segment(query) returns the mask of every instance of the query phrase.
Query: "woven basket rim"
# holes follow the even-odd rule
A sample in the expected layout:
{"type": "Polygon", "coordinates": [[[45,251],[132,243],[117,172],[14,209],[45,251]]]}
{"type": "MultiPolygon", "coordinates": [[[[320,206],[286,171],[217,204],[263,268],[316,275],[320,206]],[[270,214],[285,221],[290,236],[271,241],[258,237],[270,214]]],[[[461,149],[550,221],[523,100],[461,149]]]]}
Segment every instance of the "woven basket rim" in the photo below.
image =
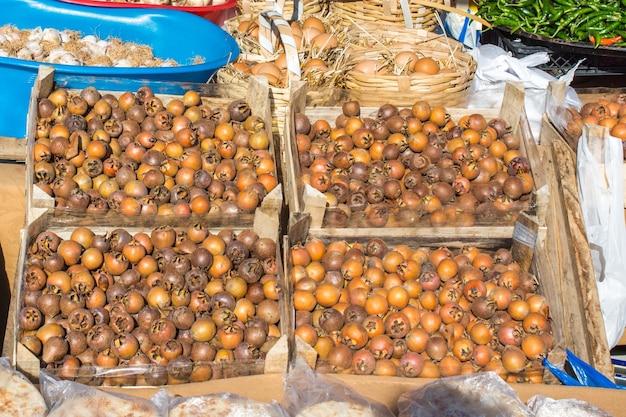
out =
{"type": "MultiPolygon", "coordinates": [[[[344,2],[332,2],[331,7],[359,13],[370,12],[374,15],[391,16],[398,16],[403,17],[403,11],[398,2],[395,3],[395,7],[392,7],[386,10],[385,4],[389,4],[388,2],[367,0],[356,0],[358,1],[344,2]]],[[[420,4],[409,4],[409,9],[412,18],[420,17],[424,18],[435,14],[435,10],[433,8],[424,6],[420,4]]],[[[441,0],[440,3],[444,2],[441,0]]]]}

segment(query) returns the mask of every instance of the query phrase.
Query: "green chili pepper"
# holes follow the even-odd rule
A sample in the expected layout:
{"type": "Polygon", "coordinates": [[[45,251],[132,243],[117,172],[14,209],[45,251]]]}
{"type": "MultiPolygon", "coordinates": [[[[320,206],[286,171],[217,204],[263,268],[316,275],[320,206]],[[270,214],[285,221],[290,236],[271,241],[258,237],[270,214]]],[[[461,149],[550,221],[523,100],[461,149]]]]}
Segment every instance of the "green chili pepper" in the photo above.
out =
{"type": "Polygon", "coordinates": [[[577,6],[574,2],[566,0],[554,0],[554,2],[562,6],[571,7],[575,7],[577,6]]]}
{"type": "Polygon", "coordinates": [[[551,37],[556,37],[556,35],[571,24],[575,20],[580,17],[580,13],[581,14],[587,13],[592,10],[589,8],[578,9],[577,13],[572,13],[566,16],[566,17],[559,25],[553,33],[551,37]]]}

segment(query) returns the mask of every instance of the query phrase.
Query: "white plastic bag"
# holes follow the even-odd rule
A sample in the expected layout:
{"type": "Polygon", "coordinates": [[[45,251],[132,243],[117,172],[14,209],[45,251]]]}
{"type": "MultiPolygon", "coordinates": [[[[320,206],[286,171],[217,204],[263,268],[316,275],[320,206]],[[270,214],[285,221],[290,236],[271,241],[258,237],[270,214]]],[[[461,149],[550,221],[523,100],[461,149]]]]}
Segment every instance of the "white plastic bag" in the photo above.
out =
{"type": "MultiPolygon", "coordinates": [[[[550,58],[546,52],[538,52],[519,59],[514,57],[510,53],[495,45],[486,44],[468,51],[477,62],[477,67],[471,87],[471,91],[492,90],[504,89],[506,82],[522,82],[525,90],[525,110],[534,138],[538,140],[540,132],[542,115],[545,108],[546,92],[549,82],[562,81],[568,85],[564,104],[568,107],[579,108],[581,104],[577,94],[573,88],[569,87],[578,65],[574,66],[569,72],[557,78],[535,67],[548,62],[550,58]]],[[[486,100],[494,95],[486,95],[486,100]]]]}
{"type": "MultiPolygon", "coordinates": [[[[450,34],[455,39],[459,41],[469,48],[473,48],[478,47],[482,26],[478,21],[470,19],[471,18],[455,13],[448,13],[445,18],[444,25],[446,32],[450,34]]],[[[467,12],[474,14],[474,11],[468,9],[467,12]]]]}
{"type": "Polygon", "coordinates": [[[600,126],[585,125],[578,144],[577,155],[578,184],[582,214],[590,247],[603,317],[609,346],[616,346],[626,326],[626,234],[624,218],[623,175],[623,150],[621,140],[609,135],[607,129],[600,126]]]}

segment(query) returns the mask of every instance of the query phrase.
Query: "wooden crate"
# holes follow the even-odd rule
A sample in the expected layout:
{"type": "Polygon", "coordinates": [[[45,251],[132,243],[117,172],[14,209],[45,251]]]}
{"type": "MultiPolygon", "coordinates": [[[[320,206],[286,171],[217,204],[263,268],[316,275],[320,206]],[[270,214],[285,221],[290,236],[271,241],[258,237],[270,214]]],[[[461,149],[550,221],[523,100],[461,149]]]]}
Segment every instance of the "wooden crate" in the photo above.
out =
{"type": "MultiPolygon", "coordinates": [[[[180,95],[166,94],[160,94],[157,86],[153,90],[155,95],[162,100],[165,107],[170,100],[177,98],[182,98],[183,93],[189,90],[194,90],[201,94],[203,104],[209,106],[212,110],[218,107],[224,108],[235,99],[245,99],[252,111],[252,115],[258,116],[265,124],[264,128],[270,140],[269,151],[274,159],[275,167],[274,174],[278,180],[278,186],[271,191],[261,203],[263,207],[274,209],[284,206],[282,187],[280,152],[277,144],[273,139],[271,127],[272,115],[268,99],[269,91],[267,80],[262,77],[251,77],[247,88],[245,97],[241,96],[238,91],[232,91],[227,88],[208,84],[179,83],[180,95]]],[[[53,209],[55,205],[55,200],[33,183],[34,169],[33,146],[35,142],[35,131],[37,123],[37,103],[40,98],[46,97],[57,87],[54,75],[54,68],[42,66],[35,81],[31,98],[28,120],[28,138],[26,166],[26,193],[28,218],[32,220],[39,215],[39,209],[53,209]]],[[[86,215],[82,213],[64,213],[59,216],[66,218],[68,222],[78,221],[85,222],[91,221],[95,224],[120,224],[120,222],[144,226],[162,221],[156,218],[164,216],[144,216],[140,218],[133,218],[110,211],[103,215],[86,215]]],[[[191,221],[197,219],[213,221],[217,224],[225,222],[233,222],[233,219],[224,219],[214,204],[208,214],[200,215],[191,215],[191,221]]],[[[242,224],[252,225],[255,217],[253,213],[243,213],[235,219],[242,224]]],[[[100,91],[101,94],[111,94],[118,97],[125,91],[100,91]]],[[[61,86],[67,89],[70,94],[80,92],[69,84],[61,86]]],[[[178,220],[167,215],[175,223],[178,220]]]]}
{"type": "Polygon", "coordinates": [[[545,237],[545,250],[541,261],[556,279],[552,297],[569,330],[565,334],[566,346],[577,346],[576,355],[586,361],[609,378],[613,378],[610,350],[606,336],[592,260],[580,204],[576,175],[576,157],[575,152],[544,115],[541,130],[540,149],[541,159],[546,170],[551,192],[551,196],[546,214],[546,221],[550,226],[545,237]]]}
{"type": "MultiPolygon", "coordinates": [[[[598,356],[598,362],[610,362],[610,348],[605,336],[604,323],[599,304],[599,298],[589,244],[587,238],[578,192],[576,151],[578,145],[576,139],[568,136],[560,128],[566,120],[560,120],[561,114],[560,110],[564,106],[566,91],[566,84],[562,82],[553,82],[548,85],[546,101],[546,112],[543,117],[540,142],[542,150],[549,163],[545,165],[551,168],[556,179],[559,193],[554,196],[560,199],[560,204],[564,207],[559,219],[565,227],[565,233],[571,237],[576,269],[574,282],[581,289],[583,296],[582,302],[586,310],[588,327],[592,338],[597,339],[593,354],[598,356]]],[[[603,99],[610,100],[620,90],[606,89],[586,89],[578,95],[582,103],[594,102],[603,99]]],[[[588,126],[600,136],[607,134],[602,126],[588,126]]],[[[625,207],[624,214],[626,218],[626,163],[624,163],[624,193],[625,207]]],[[[626,337],[622,337],[617,345],[626,345],[626,337]]],[[[610,363],[603,366],[612,374],[610,363]]]]}
{"type": "MultiPolygon", "coordinates": [[[[552,224],[548,227],[539,225],[537,216],[526,212],[522,212],[513,229],[505,229],[497,227],[486,229],[482,235],[467,234],[462,230],[458,230],[456,235],[444,233],[425,233],[414,228],[394,229],[396,230],[354,229],[348,228],[341,230],[312,228],[311,216],[307,213],[299,213],[296,220],[290,223],[289,232],[283,243],[283,257],[286,270],[284,276],[289,279],[291,266],[288,249],[297,244],[301,244],[311,237],[320,239],[327,244],[334,241],[356,242],[363,244],[373,238],[382,238],[390,247],[401,244],[408,245],[413,248],[426,247],[435,249],[441,247],[456,249],[472,246],[491,253],[499,248],[509,248],[522,270],[530,272],[536,276],[539,282],[539,293],[545,297],[549,305],[554,347],[548,356],[551,363],[564,364],[566,347],[592,363],[607,376],[612,375],[606,367],[602,368],[590,353],[598,341],[586,337],[578,324],[585,322],[587,318],[583,309],[574,304],[573,300],[581,297],[576,288],[564,286],[561,277],[557,274],[569,271],[568,265],[559,264],[562,270],[555,270],[552,264],[546,262],[546,258],[553,255],[554,250],[548,237],[552,224]],[[531,235],[536,239],[527,239],[531,235]]],[[[300,339],[296,351],[314,367],[317,353],[300,339]]],[[[543,382],[551,384],[560,383],[548,370],[543,373],[543,382]]],[[[286,282],[284,287],[292,289],[291,282],[286,282]]]]}
{"type": "MultiPolygon", "coordinates": [[[[120,227],[133,234],[140,232],[150,233],[154,228],[120,225],[94,226],[90,224],[85,225],[78,223],[69,225],[44,210],[40,215],[21,230],[21,241],[18,265],[21,266],[14,277],[13,292],[10,303],[2,355],[8,357],[14,367],[34,381],[38,380],[42,364],[37,356],[30,351],[20,340],[22,333],[19,324],[18,315],[23,305],[24,287],[24,275],[32,241],[40,232],[50,231],[67,240],[76,227],[87,226],[97,234],[106,234],[120,227]]],[[[286,307],[281,297],[278,301],[281,311],[281,320],[277,323],[281,337],[269,351],[264,359],[248,361],[236,361],[225,364],[216,362],[212,365],[222,378],[264,373],[281,373],[286,370],[288,357],[288,336],[290,329],[286,327],[289,321],[283,321],[282,317],[286,315],[286,307]]],[[[225,228],[237,233],[243,230],[252,229],[260,237],[269,238],[276,242],[277,248],[275,257],[278,281],[282,283],[282,258],[279,219],[279,210],[270,212],[257,209],[252,227],[236,225],[206,225],[210,233],[218,233],[225,228]]],[[[191,226],[194,223],[184,223],[172,224],[167,222],[161,224],[171,226],[178,230],[191,226]]],[[[106,376],[101,380],[102,385],[109,385],[106,371],[98,374],[106,376]]],[[[139,367],[138,374],[144,369],[139,367]]],[[[95,371],[90,368],[89,372],[95,371]]]]}
{"type": "MultiPolygon", "coordinates": [[[[285,135],[282,139],[282,143],[285,150],[284,178],[285,198],[289,207],[289,214],[302,212],[311,214],[311,229],[322,228],[323,219],[327,209],[327,199],[322,193],[310,186],[302,183],[294,130],[292,121],[295,113],[304,113],[312,121],[319,119],[328,120],[333,126],[335,118],[341,113],[341,107],[300,107],[296,105],[291,107],[286,124],[285,135]]],[[[528,157],[531,163],[535,188],[533,192],[533,207],[537,214],[539,221],[543,226],[544,210],[547,204],[548,192],[545,182],[545,175],[539,159],[537,148],[526,117],[524,107],[524,93],[523,86],[509,82],[506,87],[501,107],[496,109],[458,108],[446,108],[454,121],[458,120],[461,116],[477,113],[484,115],[487,120],[491,118],[500,117],[507,121],[513,128],[513,132],[519,135],[522,141],[520,148],[521,152],[528,157]]],[[[461,229],[469,236],[481,236],[486,230],[483,226],[451,227],[429,227],[425,226],[419,228],[421,233],[458,235],[461,229]]],[[[375,114],[377,108],[361,108],[361,114],[365,116],[375,114]]],[[[510,234],[511,226],[503,226],[499,229],[506,235],[510,234]]],[[[389,225],[384,228],[400,229],[403,228],[389,225]]],[[[343,232],[336,230],[339,235],[343,232]]],[[[335,233],[331,229],[328,233],[335,233]]]]}
{"type": "MultiPolygon", "coordinates": [[[[546,105],[546,114],[547,122],[551,125],[550,129],[550,136],[554,130],[570,147],[575,152],[577,148],[577,138],[571,137],[564,132],[563,124],[568,121],[569,113],[560,110],[564,110],[564,106],[566,91],[566,86],[564,82],[551,82],[548,86],[546,105]]],[[[619,89],[591,88],[577,91],[581,104],[597,102],[599,100],[607,100],[609,101],[617,95],[623,92],[619,89]]],[[[623,167],[625,215],[626,215],[626,162],[624,162],[623,167]]],[[[604,135],[604,132],[598,132],[599,135],[604,135]]]]}

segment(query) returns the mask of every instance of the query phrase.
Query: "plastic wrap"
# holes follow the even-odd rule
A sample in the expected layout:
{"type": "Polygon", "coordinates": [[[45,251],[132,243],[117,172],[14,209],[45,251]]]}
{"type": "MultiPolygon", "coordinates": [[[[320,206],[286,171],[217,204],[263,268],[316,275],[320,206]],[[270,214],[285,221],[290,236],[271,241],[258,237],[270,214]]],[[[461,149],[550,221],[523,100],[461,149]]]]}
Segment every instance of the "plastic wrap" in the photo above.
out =
{"type": "Polygon", "coordinates": [[[621,389],[626,389],[626,387],[618,385],[587,363],[575,355],[568,349],[566,349],[566,363],[574,374],[572,375],[565,370],[565,364],[561,365],[551,364],[547,358],[543,358],[543,363],[564,385],[608,388],[621,389]]]}
{"type": "Polygon", "coordinates": [[[437,417],[441,416],[452,417],[530,417],[534,415],[530,409],[521,401],[513,389],[494,372],[481,372],[481,373],[444,378],[407,392],[401,395],[398,401],[399,417],[437,417]]]}
{"type": "Polygon", "coordinates": [[[626,326],[626,276],[623,272],[626,268],[626,234],[623,210],[624,206],[623,186],[623,149],[621,140],[608,134],[608,129],[594,125],[584,125],[582,135],[578,143],[577,159],[578,185],[582,213],[592,258],[602,313],[609,347],[614,347],[619,341],[626,326]]]}
{"type": "MultiPolygon", "coordinates": [[[[549,82],[564,81],[568,86],[566,93],[565,105],[569,107],[580,107],[580,100],[574,89],[569,86],[574,76],[576,67],[559,78],[553,76],[535,67],[549,60],[547,53],[536,53],[520,59],[514,57],[508,52],[498,46],[487,44],[471,50],[470,52],[478,64],[470,91],[494,90],[503,89],[507,82],[518,82],[523,83],[525,92],[525,109],[534,137],[539,138],[541,123],[541,118],[545,108],[546,98],[546,89],[549,82]]],[[[492,96],[491,92],[486,97],[492,96]]]]}
{"type": "Polygon", "coordinates": [[[160,408],[152,401],[128,395],[109,393],[77,382],[66,380],[57,380],[43,369],[40,375],[41,392],[50,410],[48,417],[78,417],[103,416],[163,417],[167,416],[167,409],[160,408]]]}
{"type": "Polygon", "coordinates": [[[17,416],[22,415],[30,417],[44,417],[47,413],[47,407],[41,394],[37,388],[22,374],[11,366],[8,358],[0,357],[0,416],[17,416]]]}
{"type": "Polygon", "coordinates": [[[287,413],[280,404],[274,401],[268,403],[258,401],[239,395],[231,393],[221,393],[217,394],[186,397],[174,397],[169,400],[168,410],[168,417],[192,417],[205,416],[228,417],[246,417],[250,416],[259,417],[288,417],[287,413]]]}
{"type": "Polygon", "coordinates": [[[361,395],[346,385],[330,376],[313,371],[302,359],[298,358],[294,369],[286,374],[284,378],[284,393],[283,404],[291,416],[296,417],[394,417],[393,413],[384,405],[361,395]]]}
{"type": "Polygon", "coordinates": [[[555,416],[582,417],[611,417],[613,416],[594,405],[578,399],[566,399],[556,400],[540,394],[536,394],[528,400],[527,404],[534,413],[535,417],[551,417],[555,416]]]}

